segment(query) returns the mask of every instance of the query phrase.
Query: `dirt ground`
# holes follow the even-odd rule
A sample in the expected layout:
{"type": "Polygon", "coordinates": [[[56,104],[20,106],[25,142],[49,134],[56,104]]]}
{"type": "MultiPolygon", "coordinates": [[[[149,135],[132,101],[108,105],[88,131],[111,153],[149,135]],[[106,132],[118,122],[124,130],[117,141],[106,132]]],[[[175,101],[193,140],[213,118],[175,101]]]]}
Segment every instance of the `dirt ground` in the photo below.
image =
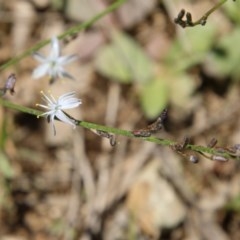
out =
{"type": "MultiPolygon", "coordinates": [[[[109,140],[81,127],[74,129],[64,123],[56,122],[56,137],[46,120],[0,106],[0,240],[86,240],[95,239],[118,240],[122,239],[197,240],[240,240],[240,160],[234,159],[224,162],[210,160],[201,156],[198,165],[188,161],[188,155],[182,156],[166,147],[136,139],[117,136],[114,148],[109,144],[109,140]]],[[[41,102],[40,90],[49,91],[55,96],[74,90],[83,103],[80,107],[69,112],[75,118],[99,124],[130,130],[142,128],[155,121],[163,108],[167,107],[168,115],[164,128],[156,136],[181,142],[187,135],[193,144],[206,146],[212,138],[216,138],[219,145],[227,147],[240,143],[240,128],[239,87],[240,73],[239,68],[240,52],[238,48],[240,37],[239,1],[229,1],[210,16],[205,26],[183,28],[173,22],[182,8],[191,13],[194,20],[199,18],[217,2],[212,0],[161,0],[128,0],[122,7],[98,21],[94,25],[74,36],[61,41],[63,55],[75,54],[80,58],[65,67],[77,80],[61,79],[50,85],[48,76],[36,80],[32,79],[32,72],[39,64],[30,55],[15,65],[1,71],[0,85],[4,85],[9,74],[15,73],[17,80],[14,95],[6,94],[5,98],[15,103],[37,109],[36,104],[41,102]],[[114,42],[113,30],[132,40],[125,45],[119,55],[128,51],[140,51],[148,61],[141,65],[134,54],[117,66],[124,66],[120,70],[103,57],[103,51],[114,42]],[[152,70],[152,76],[162,87],[152,87],[143,75],[148,73],[148,63],[152,70]],[[129,67],[129,72],[121,70],[129,67]],[[154,94],[154,101],[150,102],[154,94]]],[[[0,0],[0,65],[41,41],[61,34],[69,28],[89,19],[113,2],[105,0],[75,1],[0,0]]],[[[39,50],[44,55],[48,55],[49,45],[39,50]]]]}

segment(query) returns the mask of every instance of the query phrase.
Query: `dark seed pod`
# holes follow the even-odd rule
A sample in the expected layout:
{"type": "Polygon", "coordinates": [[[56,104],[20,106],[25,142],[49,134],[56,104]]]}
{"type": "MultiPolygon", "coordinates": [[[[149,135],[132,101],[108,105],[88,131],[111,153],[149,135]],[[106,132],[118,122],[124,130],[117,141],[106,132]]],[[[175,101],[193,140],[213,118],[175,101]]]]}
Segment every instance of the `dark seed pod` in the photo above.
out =
{"type": "Polygon", "coordinates": [[[195,164],[199,162],[199,158],[195,155],[190,155],[189,157],[189,161],[195,164]]]}

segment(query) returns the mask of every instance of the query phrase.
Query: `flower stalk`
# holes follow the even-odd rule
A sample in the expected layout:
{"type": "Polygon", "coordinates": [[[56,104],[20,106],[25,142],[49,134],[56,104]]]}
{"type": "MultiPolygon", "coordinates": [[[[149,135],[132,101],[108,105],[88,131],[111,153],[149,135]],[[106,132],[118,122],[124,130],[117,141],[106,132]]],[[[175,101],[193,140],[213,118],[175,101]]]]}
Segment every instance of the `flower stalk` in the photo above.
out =
{"type": "MultiPolygon", "coordinates": [[[[69,36],[73,36],[91,26],[100,19],[109,13],[110,13],[115,10],[125,2],[127,1],[125,0],[116,0],[103,11],[96,15],[94,17],[87,21],[83,23],[77,25],[70,28],[62,34],[58,36],[59,40],[63,39],[69,36]]],[[[17,64],[21,60],[37,51],[51,42],[51,39],[47,39],[42,41],[35,45],[31,48],[28,49],[22,53],[13,58],[0,66],[0,71],[4,70],[8,68],[13,65],[17,64]]]]}
{"type": "MultiPolygon", "coordinates": [[[[180,142],[181,148],[177,148],[176,152],[192,161],[194,154],[188,155],[184,155],[186,150],[191,150],[191,152],[199,153],[201,155],[205,156],[207,154],[213,157],[208,157],[208,159],[215,161],[225,162],[226,160],[231,159],[240,160],[238,153],[239,148],[240,148],[238,144],[230,148],[206,146],[202,146],[198,145],[190,144],[188,142],[183,144],[180,142]],[[179,153],[182,151],[184,154],[179,153]],[[232,151],[235,149],[235,152],[232,151]]],[[[167,139],[163,139],[156,137],[152,136],[148,137],[143,137],[135,136],[132,131],[115,128],[97,124],[85,121],[75,119],[67,114],[67,116],[71,118],[77,126],[80,126],[87,129],[92,130],[96,130],[99,132],[104,132],[110,134],[119,135],[131,138],[135,138],[141,140],[155,143],[164,146],[168,146],[172,148],[178,146],[179,142],[167,139]]],[[[16,110],[33,115],[37,116],[42,117],[44,113],[40,111],[30,108],[15,104],[5,99],[0,98],[0,104],[11,109],[16,110]]]]}

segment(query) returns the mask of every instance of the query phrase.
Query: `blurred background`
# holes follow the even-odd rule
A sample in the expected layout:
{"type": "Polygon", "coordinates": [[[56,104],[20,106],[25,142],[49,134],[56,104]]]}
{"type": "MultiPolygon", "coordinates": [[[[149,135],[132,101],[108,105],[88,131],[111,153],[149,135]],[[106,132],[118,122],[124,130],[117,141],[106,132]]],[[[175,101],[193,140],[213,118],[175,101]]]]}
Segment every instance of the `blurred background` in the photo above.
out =
{"type": "MultiPolygon", "coordinates": [[[[87,240],[94,239],[119,240],[124,239],[195,240],[240,240],[240,161],[216,162],[201,158],[198,164],[194,164],[166,147],[138,140],[118,136],[116,147],[110,146],[109,141],[79,127],[74,130],[69,126],[56,121],[56,137],[46,120],[0,106],[0,240],[87,240]]],[[[192,13],[193,20],[197,20],[218,1],[212,0],[128,0],[118,9],[100,20],[85,31],[61,41],[63,55],[76,54],[80,59],[65,67],[77,80],[60,79],[50,86],[48,76],[38,80],[32,80],[32,71],[39,65],[30,55],[17,64],[1,72],[0,83],[2,87],[10,73],[15,73],[17,78],[16,93],[4,97],[15,103],[34,108],[36,103],[41,103],[40,90],[49,91],[55,96],[74,90],[83,103],[80,107],[67,113],[78,119],[129,130],[142,128],[155,121],[164,108],[168,107],[168,116],[165,126],[156,136],[181,142],[185,136],[190,136],[192,143],[206,146],[214,136],[220,146],[231,146],[240,142],[239,93],[240,63],[240,1],[229,1],[210,16],[205,26],[184,29],[173,22],[182,8],[192,13]]],[[[0,65],[42,40],[61,34],[69,28],[91,18],[115,1],[108,0],[0,0],[0,65]]],[[[39,50],[42,55],[49,55],[49,45],[39,50]]]]}

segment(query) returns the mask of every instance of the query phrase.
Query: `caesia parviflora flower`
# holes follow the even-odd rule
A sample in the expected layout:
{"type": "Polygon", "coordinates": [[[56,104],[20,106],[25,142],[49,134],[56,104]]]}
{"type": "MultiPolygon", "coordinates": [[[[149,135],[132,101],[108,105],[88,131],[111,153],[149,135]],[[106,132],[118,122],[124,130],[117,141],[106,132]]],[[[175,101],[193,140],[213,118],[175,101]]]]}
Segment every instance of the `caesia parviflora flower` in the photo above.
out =
{"type": "Polygon", "coordinates": [[[40,78],[45,75],[49,75],[51,79],[49,83],[53,83],[57,78],[65,78],[74,79],[64,68],[65,65],[76,60],[78,56],[74,55],[61,56],[61,51],[59,43],[57,37],[53,37],[51,40],[51,47],[49,55],[46,57],[39,53],[40,52],[35,52],[33,55],[34,58],[41,63],[33,72],[32,78],[36,79],[40,78]]]}
{"type": "Polygon", "coordinates": [[[48,110],[44,113],[37,116],[39,117],[46,116],[48,120],[51,124],[54,132],[54,135],[56,135],[56,131],[54,123],[54,119],[57,119],[63,122],[72,125],[74,129],[76,126],[76,121],[68,115],[62,110],[65,110],[75,108],[79,106],[82,102],[81,99],[76,98],[75,96],[75,92],[71,92],[61,95],[57,100],[50,94],[47,95],[43,92],[41,92],[43,101],[47,104],[46,105],[42,104],[35,104],[38,106],[48,110]]]}

